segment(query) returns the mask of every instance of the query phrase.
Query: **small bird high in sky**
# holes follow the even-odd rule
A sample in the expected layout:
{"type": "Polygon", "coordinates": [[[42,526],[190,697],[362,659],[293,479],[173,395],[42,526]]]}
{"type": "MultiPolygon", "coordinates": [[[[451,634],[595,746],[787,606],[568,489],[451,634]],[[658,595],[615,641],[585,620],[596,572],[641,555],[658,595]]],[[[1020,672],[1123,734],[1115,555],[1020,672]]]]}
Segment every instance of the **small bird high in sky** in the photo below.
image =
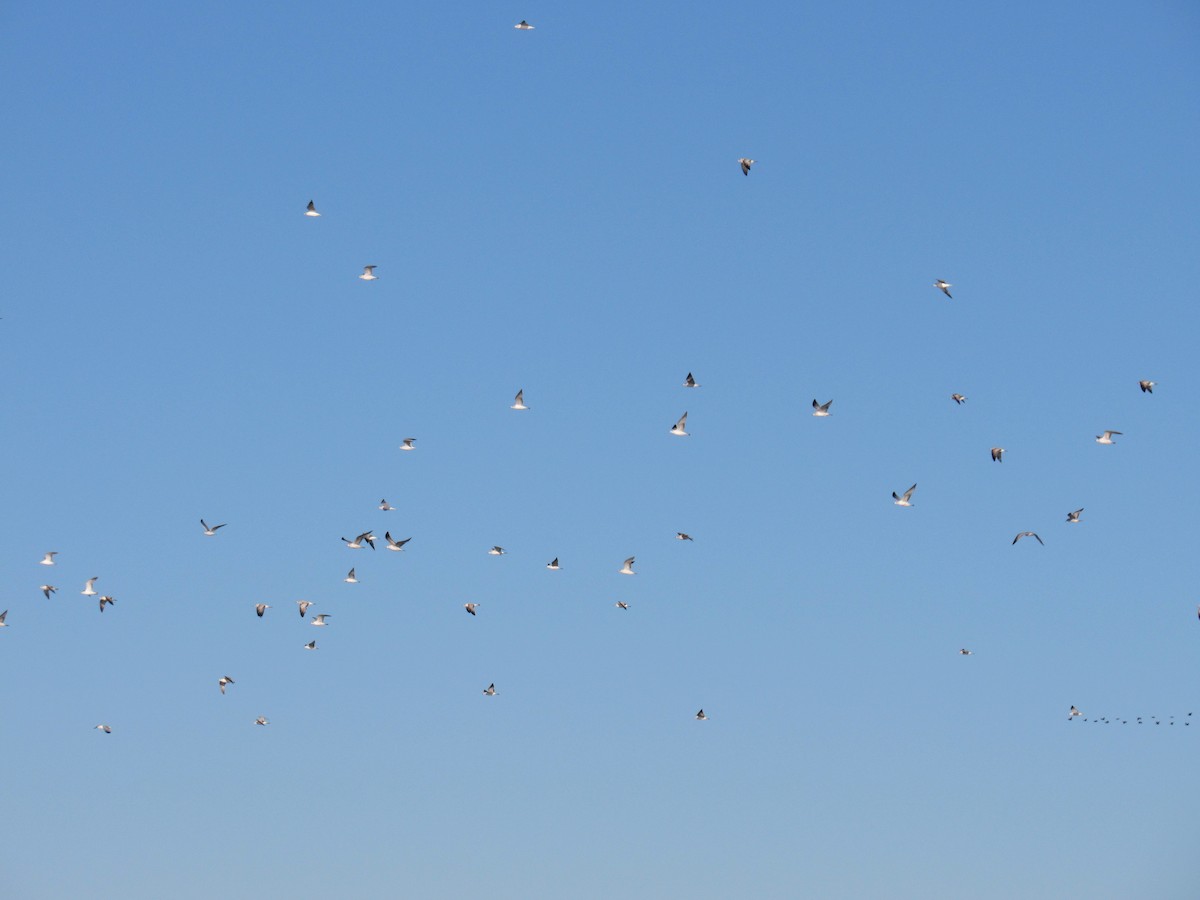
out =
{"type": "Polygon", "coordinates": [[[515,29],[520,30],[528,31],[529,30],[534,30],[535,26],[529,25],[526,20],[521,20],[519,23],[513,26],[515,29]]]}
{"type": "Polygon", "coordinates": [[[895,505],[906,507],[912,507],[911,498],[913,493],[918,485],[914,483],[903,495],[899,495],[895,492],[892,493],[895,505]]]}
{"type": "Polygon", "coordinates": [[[386,499],[381,499],[378,508],[382,511],[394,511],[395,507],[389,504],[386,499]]]}
{"type": "Polygon", "coordinates": [[[1153,381],[1143,380],[1139,382],[1139,386],[1142,392],[1147,393],[1153,393],[1153,389],[1157,383],[1153,381]]]}
{"type": "Polygon", "coordinates": [[[473,616],[477,615],[476,611],[479,604],[475,602],[469,602],[464,604],[464,608],[467,613],[473,616]]]}
{"type": "Polygon", "coordinates": [[[553,571],[558,571],[562,568],[559,563],[559,560],[556,556],[551,562],[546,565],[546,569],[553,571]]]}
{"type": "Polygon", "coordinates": [[[56,564],[53,558],[59,553],[56,551],[52,551],[46,553],[40,563],[41,565],[52,566],[56,564]]]}
{"type": "Polygon", "coordinates": [[[46,599],[50,599],[50,595],[57,592],[57,588],[54,586],[45,584],[40,586],[40,590],[42,591],[46,599]]]}
{"type": "Polygon", "coordinates": [[[496,545],[487,551],[489,555],[499,556],[500,555],[504,555],[508,552],[504,548],[496,545]]]}
{"type": "Polygon", "coordinates": [[[632,567],[635,561],[635,557],[629,557],[624,561],[623,566],[619,571],[620,574],[635,575],[632,567]]]}
{"type": "Polygon", "coordinates": [[[219,678],[218,683],[220,691],[223,696],[226,692],[226,686],[235,683],[233,679],[227,675],[219,678]]]}
{"type": "Polygon", "coordinates": [[[1021,539],[1025,537],[1032,537],[1036,539],[1038,543],[1044,546],[1044,542],[1042,540],[1037,534],[1031,531],[1024,531],[1016,535],[1011,543],[1014,545],[1021,539]]]}
{"type": "Polygon", "coordinates": [[[952,393],[951,398],[957,405],[960,405],[968,399],[965,396],[959,393],[952,393]]]}
{"type": "Polygon", "coordinates": [[[414,445],[416,438],[409,437],[402,440],[402,444],[399,449],[406,451],[416,450],[414,445]]]}
{"type": "Polygon", "coordinates": [[[991,450],[991,460],[998,462],[1002,462],[1002,459],[1005,449],[1000,447],[993,447],[991,450]]]}
{"type": "Polygon", "coordinates": [[[832,399],[824,404],[819,404],[815,397],[812,401],[812,406],[814,411],[811,415],[818,417],[827,417],[831,415],[830,411],[830,407],[833,401],[832,399]]]}
{"type": "Polygon", "coordinates": [[[263,617],[267,609],[271,608],[269,604],[263,603],[259,603],[255,605],[256,614],[259,618],[263,617]]]}
{"type": "Polygon", "coordinates": [[[1083,511],[1083,507],[1072,512],[1068,512],[1066,520],[1067,523],[1080,523],[1080,516],[1083,511]]]}
{"type": "Polygon", "coordinates": [[[321,214],[316,210],[314,201],[310,199],[305,211],[305,216],[310,217],[319,217],[321,214]]]}
{"type": "Polygon", "coordinates": [[[106,595],[100,597],[98,602],[99,608],[99,612],[103,613],[106,605],[115,605],[115,599],[111,596],[106,595]]]}
{"type": "Polygon", "coordinates": [[[94,585],[98,578],[99,577],[93,577],[88,579],[87,579],[84,590],[80,593],[85,596],[92,596],[97,593],[94,589],[94,585]]]}
{"type": "Polygon", "coordinates": [[[691,388],[695,388],[700,386],[695,380],[691,372],[689,372],[686,377],[684,384],[685,387],[691,388]]]}
{"type": "Polygon", "coordinates": [[[518,410],[527,410],[530,408],[524,403],[523,396],[523,389],[520,389],[515,396],[514,402],[510,407],[511,409],[518,410]]]}
{"type": "Polygon", "coordinates": [[[702,721],[709,719],[702,708],[695,714],[695,719],[702,721]]]}
{"type": "MultiPolygon", "coordinates": [[[[748,176],[752,166],[757,162],[753,159],[745,158],[739,158],[738,161],[743,175],[748,176]]],[[[771,178],[768,178],[768,182],[770,182],[771,178]]]]}
{"type": "Polygon", "coordinates": [[[226,523],[210,526],[201,518],[200,522],[203,528],[204,535],[209,536],[214,536],[218,529],[226,527],[226,523]]]}
{"type": "Polygon", "coordinates": [[[949,288],[953,286],[953,285],[941,279],[939,279],[934,282],[933,286],[941,290],[948,298],[953,299],[950,293],[949,288]]]}
{"type": "Polygon", "coordinates": [[[332,616],[329,614],[320,614],[311,619],[310,624],[314,626],[327,626],[328,624],[325,619],[332,616]]]}
{"type": "Polygon", "coordinates": [[[366,265],[362,274],[357,277],[361,280],[368,281],[378,280],[378,277],[374,273],[374,271],[377,267],[377,265],[366,265]]]}
{"type": "Polygon", "coordinates": [[[685,429],[688,413],[685,411],[675,424],[670,430],[670,434],[678,436],[689,436],[685,429]]]}
{"type": "Polygon", "coordinates": [[[676,539],[682,541],[693,541],[693,537],[688,534],[683,532],[676,532],[676,539]]]}
{"type": "Polygon", "coordinates": [[[1111,430],[1105,430],[1102,435],[1096,436],[1095,440],[1097,443],[1105,445],[1114,445],[1116,442],[1112,440],[1112,436],[1122,434],[1122,432],[1111,430]]]}

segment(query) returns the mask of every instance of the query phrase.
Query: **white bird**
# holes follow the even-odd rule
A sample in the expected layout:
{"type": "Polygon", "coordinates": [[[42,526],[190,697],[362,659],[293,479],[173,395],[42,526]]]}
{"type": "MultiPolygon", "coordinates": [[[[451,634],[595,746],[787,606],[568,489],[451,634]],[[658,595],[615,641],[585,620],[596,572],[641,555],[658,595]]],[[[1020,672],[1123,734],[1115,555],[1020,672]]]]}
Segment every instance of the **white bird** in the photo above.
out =
{"type": "Polygon", "coordinates": [[[526,20],[523,20],[514,26],[515,29],[520,30],[534,30],[535,26],[529,25],[526,20]]]}
{"type": "Polygon", "coordinates": [[[546,565],[546,568],[553,571],[558,571],[561,567],[559,564],[559,560],[556,556],[551,562],[546,565]]]}
{"type": "Polygon", "coordinates": [[[487,551],[489,555],[503,555],[507,553],[505,549],[497,545],[492,547],[489,551],[487,551]]]}
{"type": "Polygon", "coordinates": [[[670,430],[671,435],[684,436],[689,436],[685,429],[688,414],[686,411],[670,430]]]}
{"type": "Polygon", "coordinates": [[[933,286],[941,290],[948,298],[953,299],[950,293],[949,288],[953,286],[953,285],[941,279],[939,279],[934,282],[933,286]]]}
{"type": "Polygon", "coordinates": [[[623,610],[628,610],[629,606],[626,602],[622,601],[617,601],[614,605],[619,608],[623,610]]]}
{"type": "Polygon", "coordinates": [[[479,604],[475,602],[469,602],[464,604],[464,608],[470,615],[475,616],[476,614],[476,610],[479,604]]]}
{"type": "Polygon", "coordinates": [[[1014,538],[1011,544],[1015,545],[1021,538],[1031,536],[1035,538],[1040,544],[1044,546],[1044,543],[1040,537],[1035,533],[1031,531],[1026,531],[1018,534],[1014,538]]]}
{"type": "Polygon", "coordinates": [[[52,566],[56,564],[53,557],[59,554],[57,551],[52,551],[46,553],[40,563],[41,565],[52,566]]]}
{"type": "Polygon", "coordinates": [[[398,541],[392,539],[389,532],[385,532],[385,538],[387,541],[387,549],[394,551],[403,551],[404,545],[411,541],[411,538],[398,541]]]}
{"type": "Polygon", "coordinates": [[[4,610],[0,615],[0,627],[7,627],[5,620],[8,610],[4,610]]]}
{"type": "Polygon", "coordinates": [[[328,623],[324,620],[331,615],[329,614],[319,614],[309,621],[312,626],[327,626],[328,623]]]}
{"type": "Polygon", "coordinates": [[[256,615],[261,618],[263,617],[266,610],[271,608],[270,605],[263,603],[259,603],[255,605],[256,615]]]}
{"type": "Polygon", "coordinates": [[[620,574],[636,575],[637,574],[633,571],[632,566],[635,560],[635,557],[630,557],[625,560],[623,566],[619,571],[620,574]]]}
{"type": "Polygon", "coordinates": [[[518,410],[527,410],[530,408],[524,404],[523,397],[523,389],[520,389],[515,396],[514,404],[510,406],[511,409],[518,410]]]}
{"type": "Polygon", "coordinates": [[[45,584],[40,586],[40,588],[44,595],[46,599],[50,599],[50,595],[57,592],[58,589],[54,586],[45,584]]]}
{"type": "Polygon", "coordinates": [[[688,534],[679,531],[676,535],[676,539],[682,541],[693,541],[693,538],[688,534]]]}
{"type": "Polygon", "coordinates": [[[364,270],[362,274],[358,276],[359,279],[366,281],[377,280],[378,276],[374,275],[374,269],[378,267],[375,265],[364,266],[364,270]]]}
{"type": "Polygon", "coordinates": [[[382,511],[393,511],[395,508],[386,501],[386,499],[381,499],[380,503],[378,508],[382,511]]]}
{"type": "Polygon", "coordinates": [[[696,719],[701,721],[709,719],[708,718],[703,709],[700,709],[695,716],[696,719]]]}
{"type": "Polygon", "coordinates": [[[965,396],[958,393],[952,393],[951,398],[956,404],[960,405],[968,399],[965,396]]]}
{"type": "Polygon", "coordinates": [[[1142,392],[1153,393],[1153,389],[1157,382],[1144,380],[1139,382],[1139,386],[1142,392]]]}
{"type": "Polygon", "coordinates": [[[226,686],[229,684],[235,684],[234,680],[228,676],[223,676],[217,681],[222,695],[226,694],[226,686]]]}
{"type": "Polygon", "coordinates": [[[200,521],[204,530],[204,534],[207,536],[214,536],[217,530],[225,526],[227,523],[211,526],[205,523],[205,522],[202,518],[200,521]]]}
{"type": "Polygon", "coordinates": [[[1080,516],[1084,508],[1077,509],[1079,510],[1067,513],[1066,523],[1080,523],[1080,516]]]}
{"type": "Polygon", "coordinates": [[[1082,715],[1080,711],[1073,705],[1071,705],[1069,713],[1069,717],[1078,717],[1082,715]]]}
{"type": "Polygon", "coordinates": [[[685,380],[684,385],[685,387],[692,388],[698,387],[700,386],[695,380],[692,374],[689,372],[685,380]]]}
{"type": "Polygon", "coordinates": [[[911,497],[917,486],[915,483],[902,496],[898,495],[894,492],[892,494],[895,505],[906,507],[911,507],[911,497]]]}
{"type": "Polygon", "coordinates": [[[316,210],[314,201],[310,200],[306,208],[305,215],[309,217],[319,217],[321,214],[316,210]]]}
{"type": "Polygon", "coordinates": [[[824,404],[819,404],[817,400],[814,397],[812,404],[814,411],[812,415],[819,417],[827,417],[831,415],[829,409],[833,401],[831,400],[824,404]]]}
{"type": "Polygon", "coordinates": [[[309,650],[317,650],[317,645],[315,639],[304,646],[304,649],[309,650]]]}
{"type": "Polygon", "coordinates": [[[97,593],[94,589],[94,584],[98,579],[98,577],[92,577],[86,581],[85,589],[81,593],[86,596],[93,596],[97,593]]]}
{"type": "Polygon", "coordinates": [[[94,728],[103,732],[107,734],[111,734],[112,730],[110,726],[106,724],[97,724],[94,728]]]}
{"type": "Polygon", "coordinates": [[[483,690],[483,693],[488,696],[494,696],[498,693],[493,682],[488,687],[483,690]]]}
{"type": "Polygon", "coordinates": [[[342,537],[341,538],[346,545],[348,549],[364,549],[364,544],[370,544],[373,550],[374,548],[373,541],[374,537],[369,531],[359,535],[352,541],[342,537]]]}
{"type": "Polygon", "coordinates": [[[973,651],[963,648],[965,649],[960,649],[959,654],[964,656],[969,655],[973,655],[973,651]]]}
{"type": "Polygon", "coordinates": [[[738,161],[742,171],[746,177],[749,173],[752,166],[757,161],[747,158],[739,158],[738,161]]]}
{"type": "Polygon", "coordinates": [[[344,580],[344,582],[352,584],[358,583],[355,572],[355,568],[352,568],[349,572],[347,577],[344,580]]]}
{"type": "Polygon", "coordinates": [[[993,461],[1002,462],[1002,458],[1005,448],[995,447],[991,449],[991,458],[993,461]]]}
{"type": "Polygon", "coordinates": [[[1102,435],[1096,437],[1096,442],[1100,444],[1111,445],[1116,443],[1111,439],[1113,435],[1121,435],[1122,433],[1118,431],[1106,430],[1102,435]]]}
{"type": "Polygon", "coordinates": [[[304,600],[300,600],[295,602],[297,602],[299,609],[299,614],[301,618],[304,618],[308,609],[313,605],[313,602],[304,600]]]}
{"type": "Polygon", "coordinates": [[[399,449],[406,451],[411,451],[415,449],[414,444],[416,438],[404,438],[401,445],[399,449]]]}
{"type": "Polygon", "coordinates": [[[255,725],[265,726],[269,724],[269,720],[262,716],[260,716],[255,719],[255,725]]]}

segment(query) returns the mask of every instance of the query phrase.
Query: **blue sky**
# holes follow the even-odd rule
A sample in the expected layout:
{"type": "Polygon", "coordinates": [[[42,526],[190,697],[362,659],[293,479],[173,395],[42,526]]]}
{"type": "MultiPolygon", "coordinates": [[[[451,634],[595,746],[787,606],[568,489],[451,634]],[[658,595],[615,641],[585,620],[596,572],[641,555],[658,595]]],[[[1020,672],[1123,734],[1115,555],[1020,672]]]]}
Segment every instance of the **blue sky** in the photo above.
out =
{"type": "Polygon", "coordinates": [[[304,3],[178,7],[9,4],[3,11],[5,290],[0,306],[5,481],[0,586],[6,833],[2,893],[23,898],[395,897],[1194,897],[1195,729],[1180,724],[1196,703],[1195,478],[1197,367],[1197,10],[1193,4],[691,4],[343,6],[304,3]],[[413,539],[403,554],[346,550],[340,540],[368,529],[413,539]],[[101,616],[79,592],[92,575],[118,602],[101,616]],[[302,597],[331,620],[315,630],[295,614],[302,597]],[[1130,725],[1066,722],[1068,706],[1130,725]],[[834,401],[829,419],[811,417],[812,398],[834,401]],[[912,510],[889,500],[916,481],[912,510]],[[1092,440],[1106,428],[1124,432],[1112,448],[1092,440]],[[685,409],[690,438],[667,434],[685,409]],[[229,526],[204,538],[199,518],[229,526]],[[522,387],[529,412],[507,408],[522,387]]]}

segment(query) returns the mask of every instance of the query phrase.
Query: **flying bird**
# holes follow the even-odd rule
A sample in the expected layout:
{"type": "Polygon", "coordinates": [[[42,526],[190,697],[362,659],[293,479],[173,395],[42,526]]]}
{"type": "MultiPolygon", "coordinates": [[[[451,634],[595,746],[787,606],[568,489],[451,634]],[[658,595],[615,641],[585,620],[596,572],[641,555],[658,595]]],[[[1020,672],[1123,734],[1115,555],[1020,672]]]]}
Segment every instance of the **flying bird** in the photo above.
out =
{"type": "Polygon", "coordinates": [[[380,503],[378,508],[382,511],[393,511],[395,508],[386,501],[386,499],[381,499],[380,503]]]}
{"type": "Polygon", "coordinates": [[[505,549],[497,545],[492,547],[489,551],[487,551],[489,555],[495,555],[497,556],[506,554],[507,552],[505,549]]]}
{"type": "Polygon", "coordinates": [[[814,411],[812,415],[819,417],[827,417],[831,415],[829,409],[833,401],[831,400],[824,404],[819,404],[817,400],[814,397],[812,404],[814,411]]]}
{"type": "Polygon", "coordinates": [[[676,532],[676,539],[682,541],[693,541],[693,538],[689,534],[681,532],[676,532]]]}
{"type": "Polygon", "coordinates": [[[745,176],[749,175],[751,167],[757,161],[747,158],[739,158],[738,161],[742,171],[745,176]]]}
{"type": "Polygon", "coordinates": [[[305,645],[303,649],[310,650],[317,650],[317,645],[315,640],[314,640],[305,645]]]}
{"type": "Polygon", "coordinates": [[[559,564],[559,560],[556,556],[551,562],[546,565],[546,568],[553,571],[558,571],[561,567],[559,564]]]}
{"type": "Polygon", "coordinates": [[[949,289],[953,285],[941,279],[939,279],[934,282],[933,286],[941,290],[948,298],[953,299],[949,289]]]}
{"type": "Polygon", "coordinates": [[[498,693],[493,682],[488,687],[483,690],[483,693],[488,696],[494,696],[498,693]]]}
{"type": "Polygon", "coordinates": [[[634,575],[637,574],[633,571],[632,566],[635,560],[635,557],[630,557],[625,560],[623,566],[619,571],[620,574],[634,575]]]}
{"type": "Polygon", "coordinates": [[[223,676],[217,681],[222,695],[226,694],[226,686],[229,684],[235,684],[234,680],[228,676],[223,676]]]}
{"type": "Polygon", "coordinates": [[[958,393],[952,393],[951,398],[957,405],[960,405],[968,399],[965,396],[958,393]]]}
{"type": "Polygon", "coordinates": [[[509,408],[516,410],[527,410],[530,408],[524,404],[523,397],[523,388],[516,393],[513,404],[509,408]]]}
{"type": "Polygon", "coordinates": [[[1122,433],[1118,431],[1106,430],[1102,435],[1096,437],[1096,442],[1100,444],[1111,445],[1116,443],[1111,439],[1113,435],[1121,435],[1122,433]]]}
{"type": "Polygon", "coordinates": [[[204,534],[207,536],[214,536],[217,530],[225,526],[227,523],[211,526],[205,523],[205,522],[202,518],[200,521],[204,530],[204,534]]]}
{"type": "Polygon", "coordinates": [[[41,565],[52,566],[56,564],[53,557],[59,554],[57,551],[52,551],[46,553],[40,563],[41,565]]]}
{"type": "Polygon", "coordinates": [[[347,583],[354,584],[358,583],[355,572],[355,568],[352,568],[345,579],[342,580],[347,583]]]}
{"type": "Polygon", "coordinates": [[[385,538],[387,542],[387,549],[394,551],[403,551],[404,546],[412,539],[410,538],[399,541],[392,539],[389,532],[385,532],[385,538]]]}
{"type": "Polygon", "coordinates": [[[399,449],[406,451],[411,451],[415,449],[414,444],[416,438],[404,438],[401,445],[399,449]]]}
{"type": "Polygon", "coordinates": [[[1068,523],[1080,523],[1080,516],[1084,508],[1079,509],[1068,513],[1066,521],[1068,523]]]}
{"type": "Polygon", "coordinates": [[[898,495],[894,492],[892,494],[895,505],[906,507],[911,507],[911,497],[917,486],[915,483],[902,496],[898,495]]]}
{"type": "Polygon", "coordinates": [[[40,588],[44,595],[46,599],[50,599],[50,595],[57,592],[58,589],[54,586],[50,585],[41,585],[40,588]]]}
{"type": "Polygon", "coordinates": [[[362,274],[358,276],[359,279],[366,281],[377,280],[378,276],[374,275],[374,269],[378,267],[375,265],[364,266],[364,270],[362,274]]]}
{"type": "Polygon", "coordinates": [[[92,596],[97,593],[94,589],[94,584],[98,579],[98,577],[92,577],[86,581],[85,588],[81,593],[86,596],[92,596]]]}
{"type": "Polygon", "coordinates": [[[299,609],[299,614],[302,619],[305,617],[307,610],[313,605],[313,602],[304,600],[300,600],[295,602],[297,602],[299,609]]]}
{"type": "Polygon", "coordinates": [[[319,614],[309,621],[312,626],[327,626],[328,623],[324,620],[331,615],[329,614],[319,614]]]}
{"type": "Polygon", "coordinates": [[[270,605],[263,603],[259,603],[255,605],[256,614],[259,618],[263,617],[266,610],[270,608],[270,605]]]}
{"type": "Polygon", "coordinates": [[[93,727],[97,730],[101,730],[103,733],[110,734],[113,732],[110,726],[106,724],[98,724],[93,727]]]}
{"type": "Polygon", "coordinates": [[[1018,534],[1013,538],[1012,544],[1015,545],[1022,537],[1034,537],[1038,542],[1040,544],[1044,546],[1044,543],[1040,537],[1035,533],[1031,531],[1026,531],[1018,534]]]}
{"type": "Polygon", "coordinates": [[[364,543],[369,544],[374,550],[374,535],[369,531],[358,535],[353,541],[340,537],[349,549],[364,549],[364,543]]]}
{"type": "Polygon", "coordinates": [[[629,606],[627,602],[621,601],[617,601],[614,605],[618,608],[624,610],[628,610],[629,606]]]}
{"type": "Polygon", "coordinates": [[[4,610],[0,615],[0,627],[7,627],[5,620],[7,615],[8,610],[4,610]]]}
{"type": "Polygon", "coordinates": [[[1073,705],[1071,705],[1069,713],[1069,718],[1078,717],[1082,715],[1080,711],[1073,705]]]}
{"type": "Polygon", "coordinates": [[[476,614],[476,610],[479,604],[475,602],[469,602],[464,605],[464,610],[474,617],[476,614]]]}
{"type": "Polygon", "coordinates": [[[692,388],[698,387],[700,386],[695,380],[692,374],[689,372],[685,380],[684,385],[685,387],[692,388]]]}
{"type": "Polygon", "coordinates": [[[973,655],[973,651],[964,648],[959,650],[959,654],[964,656],[969,655],[973,655]]]}
{"type": "Polygon", "coordinates": [[[255,720],[256,725],[264,726],[269,725],[269,720],[262,716],[258,716],[255,720]]]}
{"type": "Polygon", "coordinates": [[[685,429],[688,414],[686,411],[680,418],[674,426],[670,430],[670,434],[678,436],[689,436],[685,429]]]}
{"type": "Polygon", "coordinates": [[[535,26],[529,25],[526,20],[522,20],[514,26],[515,29],[520,30],[534,30],[535,26]]]}
{"type": "Polygon", "coordinates": [[[995,447],[991,449],[991,458],[993,461],[1002,462],[1002,458],[1005,448],[995,447]]]}
{"type": "Polygon", "coordinates": [[[703,721],[708,719],[708,717],[705,713],[703,709],[700,709],[695,716],[695,719],[703,721]]]}
{"type": "Polygon", "coordinates": [[[319,217],[321,214],[316,210],[314,201],[310,200],[306,208],[305,215],[309,217],[319,217]]]}
{"type": "Polygon", "coordinates": [[[1142,392],[1149,393],[1153,393],[1153,389],[1157,382],[1144,380],[1139,382],[1139,386],[1142,392]]]}

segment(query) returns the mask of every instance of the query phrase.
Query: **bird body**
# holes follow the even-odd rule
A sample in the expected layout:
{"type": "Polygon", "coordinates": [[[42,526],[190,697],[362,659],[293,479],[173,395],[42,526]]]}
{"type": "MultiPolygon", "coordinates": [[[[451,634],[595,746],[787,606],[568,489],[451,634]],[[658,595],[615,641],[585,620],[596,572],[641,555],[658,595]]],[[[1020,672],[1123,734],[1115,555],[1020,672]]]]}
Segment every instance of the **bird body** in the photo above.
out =
{"type": "Polygon", "coordinates": [[[529,25],[526,20],[521,20],[518,24],[514,25],[514,29],[521,30],[534,30],[535,26],[529,25]]]}
{"type": "Polygon", "coordinates": [[[620,574],[635,575],[635,573],[632,568],[636,557],[630,557],[625,560],[623,566],[619,571],[620,574]]]}
{"type": "Polygon", "coordinates": [[[374,269],[378,267],[375,265],[364,266],[364,270],[362,274],[357,277],[361,280],[368,281],[377,280],[378,276],[374,275],[374,269]]]}
{"type": "Polygon", "coordinates": [[[305,617],[307,611],[313,604],[313,602],[304,600],[296,601],[299,608],[299,614],[302,619],[305,617]]]}
{"type": "Polygon", "coordinates": [[[745,176],[749,175],[751,167],[757,161],[747,158],[739,158],[738,160],[741,170],[745,176]]]}
{"type": "Polygon", "coordinates": [[[57,551],[52,551],[46,553],[40,563],[41,565],[52,566],[56,564],[53,557],[59,554],[57,551]]]}
{"type": "Polygon", "coordinates": [[[942,291],[948,298],[953,299],[950,293],[949,288],[953,286],[953,285],[941,279],[939,279],[934,282],[934,286],[942,291]]]}
{"type": "Polygon", "coordinates": [[[1118,431],[1107,430],[1101,435],[1096,437],[1096,442],[1100,444],[1109,445],[1115,444],[1115,441],[1111,440],[1113,435],[1121,435],[1122,433],[1118,431]]]}
{"type": "Polygon", "coordinates": [[[958,393],[952,393],[951,398],[957,405],[960,405],[968,399],[965,396],[958,393]]]}
{"type": "Polygon", "coordinates": [[[45,584],[40,586],[40,589],[43,593],[46,599],[50,599],[50,595],[57,592],[57,588],[54,586],[45,584]]]}
{"type": "Polygon", "coordinates": [[[691,372],[689,372],[685,380],[684,385],[685,387],[692,388],[698,387],[700,386],[695,380],[691,372]]]}
{"type": "Polygon", "coordinates": [[[411,540],[411,538],[398,541],[392,539],[389,532],[385,532],[385,538],[387,542],[387,549],[393,551],[403,551],[404,546],[411,540]]]}
{"type": "Polygon", "coordinates": [[[624,610],[628,610],[629,606],[627,602],[621,601],[617,601],[614,605],[618,608],[624,610]]]}
{"type": "Polygon", "coordinates": [[[546,569],[553,571],[557,571],[561,569],[559,562],[559,560],[556,556],[551,562],[546,565],[546,569]]]}
{"type": "Polygon", "coordinates": [[[256,614],[259,618],[263,617],[266,610],[271,608],[268,604],[260,603],[255,605],[256,614]]]}
{"type": "Polygon", "coordinates": [[[685,429],[688,413],[685,411],[674,426],[670,430],[670,434],[678,436],[689,436],[685,429]]]}
{"type": "Polygon", "coordinates": [[[487,551],[489,555],[503,555],[507,553],[505,549],[497,545],[492,547],[489,551],[487,551]]]}
{"type": "Polygon", "coordinates": [[[354,584],[358,583],[355,572],[355,568],[352,568],[349,572],[346,578],[342,579],[347,583],[354,584]]]}
{"type": "Polygon", "coordinates": [[[319,217],[321,214],[316,210],[314,201],[310,200],[306,208],[305,215],[308,217],[319,217]]]}
{"type": "Polygon", "coordinates": [[[1002,462],[1002,458],[1005,448],[995,447],[991,449],[991,458],[993,461],[1002,462]]]}
{"type": "Polygon", "coordinates": [[[894,504],[903,507],[912,507],[911,498],[917,486],[915,483],[902,496],[893,492],[894,504]]]}
{"type": "Polygon", "coordinates": [[[708,717],[705,713],[703,709],[700,709],[695,716],[695,719],[703,721],[708,719],[708,717]]]}
{"type": "Polygon", "coordinates": [[[524,404],[523,397],[523,388],[516,393],[513,404],[509,408],[516,410],[527,410],[530,408],[524,404]]]}
{"type": "Polygon", "coordinates": [[[390,505],[386,499],[381,499],[380,503],[378,508],[382,511],[392,511],[396,508],[390,505]]]}
{"type": "Polygon", "coordinates": [[[264,726],[269,725],[269,720],[262,716],[258,716],[255,720],[256,725],[264,726]]]}
{"type": "Polygon", "coordinates": [[[1153,393],[1153,389],[1156,384],[1157,383],[1153,381],[1144,380],[1139,382],[1139,386],[1142,392],[1149,393],[1153,393]]]}
{"type": "Polygon", "coordinates": [[[94,584],[98,579],[98,577],[92,577],[86,581],[85,588],[81,593],[86,596],[92,596],[97,593],[94,589],[94,584]]]}
{"type": "Polygon", "coordinates": [[[488,696],[494,696],[498,693],[493,682],[488,687],[483,690],[483,693],[488,696]]]}
{"type": "Polygon", "coordinates": [[[676,535],[676,539],[682,541],[692,541],[694,540],[689,534],[681,532],[677,532],[676,535]]]}
{"type": "Polygon", "coordinates": [[[406,451],[416,450],[414,445],[416,438],[404,438],[399,449],[406,451]]]}
{"type": "Polygon", "coordinates": [[[1026,531],[1018,534],[1013,538],[1012,544],[1015,545],[1022,537],[1032,537],[1036,539],[1038,543],[1044,546],[1044,543],[1040,537],[1035,533],[1031,531],[1026,531]]]}
{"type": "Polygon", "coordinates": [[[818,417],[827,417],[831,415],[829,410],[833,401],[831,400],[824,404],[819,404],[815,397],[812,402],[813,411],[812,415],[818,417]]]}
{"type": "Polygon", "coordinates": [[[110,734],[113,732],[110,726],[106,724],[98,724],[93,727],[97,730],[101,730],[103,733],[110,734]]]}
{"type": "Polygon", "coordinates": [[[226,694],[226,686],[235,683],[231,677],[227,676],[222,676],[218,681],[219,688],[222,695],[226,694]]]}
{"type": "Polygon", "coordinates": [[[98,601],[99,605],[99,611],[103,613],[106,604],[111,605],[115,604],[115,599],[111,596],[101,596],[98,601]]]}
{"type": "Polygon", "coordinates": [[[210,526],[202,519],[200,521],[206,536],[214,536],[217,530],[224,527],[226,523],[210,526]]]}
{"type": "Polygon", "coordinates": [[[304,649],[309,650],[317,650],[317,645],[315,639],[304,646],[304,649]]]}
{"type": "Polygon", "coordinates": [[[464,608],[466,612],[473,616],[477,615],[476,610],[479,604],[475,602],[469,602],[464,604],[464,608]]]}
{"type": "Polygon", "coordinates": [[[7,615],[8,610],[4,610],[6,611],[0,612],[0,627],[8,627],[5,620],[7,615]]]}
{"type": "Polygon", "coordinates": [[[326,618],[330,617],[330,614],[319,614],[309,621],[312,626],[327,626],[326,618]]]}
{"type": "Polygon", "coordinates": [[[959,655],[973,655],[973,651],[964,648],[959,651],[959,655]]]}
{"type": "Polygon", "coordinates": [[[1068,523],[1080,523],[1080,516],[1084,508],[1079,509],[1068,513],[1066,521],[1068,523]]]}

